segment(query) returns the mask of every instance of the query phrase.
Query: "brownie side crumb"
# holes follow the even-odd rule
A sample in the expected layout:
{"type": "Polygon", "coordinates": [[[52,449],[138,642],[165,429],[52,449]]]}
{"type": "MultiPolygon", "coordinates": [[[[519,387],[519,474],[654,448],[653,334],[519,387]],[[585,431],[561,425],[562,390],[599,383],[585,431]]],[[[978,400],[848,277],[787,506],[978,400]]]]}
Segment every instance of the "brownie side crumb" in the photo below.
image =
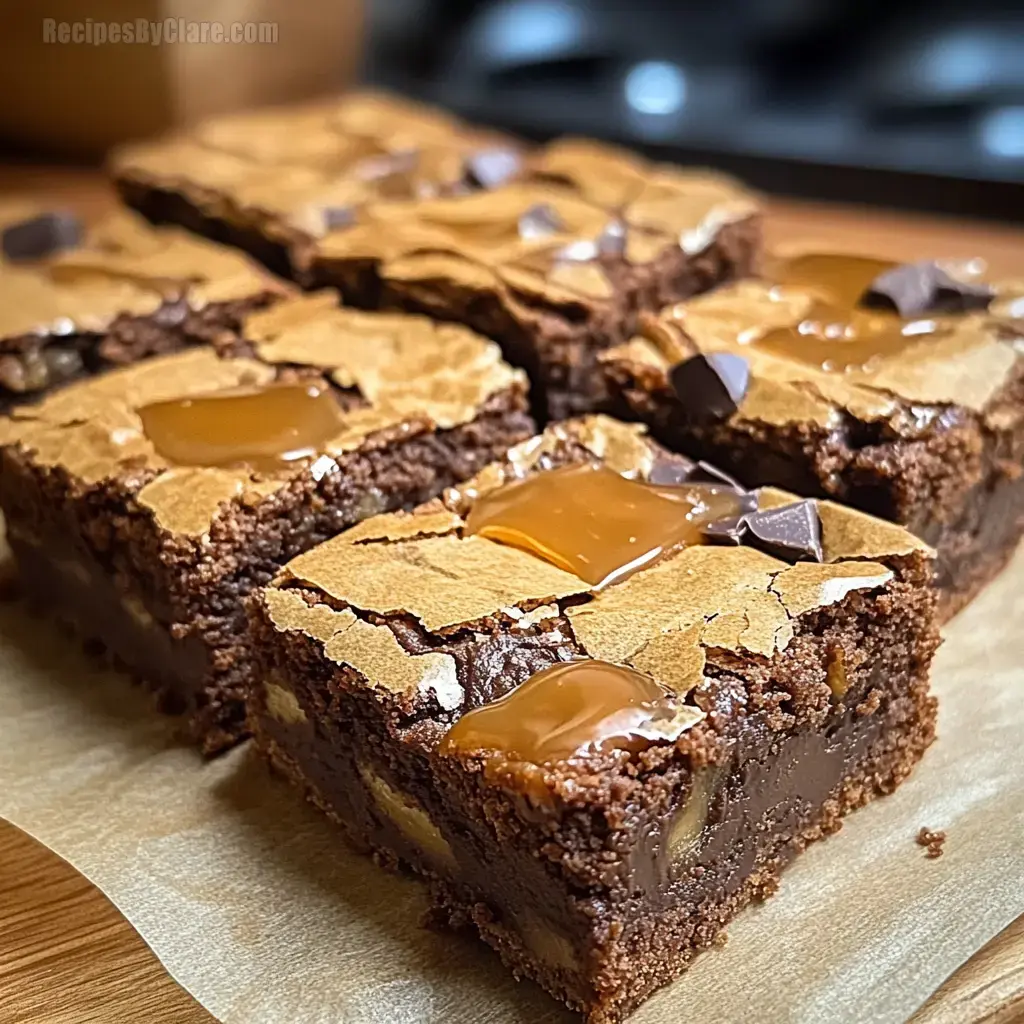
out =
{"type": "Polygon", "coordinates": [[[288,242],[269,237],[254,224],[247,222],[242,212],[222,202],[225,212],[220,216],[213,216],[206,213],[184,193],[160,187],[125,176],[116,180],[114,184],[121,201],[138,212],[155,225],[173,224],[213,241],[240,249],[278,275],[285,278],[295,278],[295,269],[291,253],[291,245],[298,245],[302,240],[297,237],[288,242]]]}
{"type": "Polygon", "coordinates": [[[90,623],[106,635],[114,629],[129,655],[124,658],[155,690],[162,707],[187,712],[193,737],[211,754],[229,747],[245,735],[244,694],[252,660],[245,629],[244,598],[267,582],[282,563],[372,514],[416,506],[472,475],[535,432],[521,387],[492,395],[472,421],[451,429],[411,435],[401,429],[336,459],[339,468],[316,480],[306,473],[270,495],[250,501],[246,494],[223,509],[206,539],[166,534],[134,497],[157,474],[151,469],[126,470],[123,476],[88,487],[59,467],[47,470],[16,446],[3,451],[0,494],[22,562],[33,565],[40,599],[52,605],[75,602],[70,615],[88,639],[90,623]],[[76,567],[62,582],[44,563],[76,567]],[[91,577],[84,587],[76,576],[91,577]]]}
{"type": "Polygon", "coordinates": [[[165,301],[152,315],[140,316],[123,314],[113,320],[105,332],[81,332],[68,335],[28,334],[0,340],[0,412],[84,378],[98,376],[107,370],[204,344],[210,345],[225,355],[249,355],[249,347],[240,337],[245,316],[271,305],[281,294],[267,291],[237,300],[212,304],[193,310],[185,298],[165,301]]]}
{"type": "MultiPolygon", "coordinates": [[[[928,559],[917,554],[891,562],[897,576],[880,594],[850,594],[842,602],[801,616],[795,640],[770,662],[708,650],[707,685],[696,699],[709,716],[673,747],[652,749],[628,764],[610,755],[566,774],[559,814],[547,816],[432,753],[449,716],[435,707],[413,707],[372,695],[354,671],[327,660],[320,645],[299,632],[281,634],[256,605],[252,629],[263,668],[259,678],[294,698],[288,721],[269,712],[264,685],[253,691],[250,708],[258,742],[280,769],[344,825],[359,846],[375,849],[382,864],[409,866],[429,884],[437,919],[473,925],[515,973],[532,978],[596,1024],[616,1022],[713,944],[724,926],[749,903],[772,895],[784,866],[809,843],[839,830],[845,813],[900,785],[934,737],[935,701],[928,693],[927,668],[938,641],[928,559]],[[691,870],[664,879],[657,868],[664,827],[688,801],[700,777],[715,779],[706,795],[712,837],[691,870]],[[373,784],[409,797],[439,829],[459,860],[455,874],[428,856],[388,820],[366,779],[368,767],[373,784]],[[809,755],[836,758],[825,773],[810,773],[801,792],[741,811],[734,809],[758,788],[751,780],[789,776],[810,736],[809,755]],[[830,650],[845,650],[851,686],[838,704],[826,680],[830,650]],[[777,771],[771,767],[781,751],[789,751],[777,771]]],[[[472,629],[437,638],[397,619],[391,624],[406,649],[439,645],[456,659],[471,704],[494,699],[530,670],[578,649],[552,620],[523,632],[517,644],[501,645],[501,623],[474,623],[472,629]]],[[[308,600],[327,604],[323,595],[304,591],[308,600]]]]}
{"type": "Polygon", "coordinates": [[[943,846],[947,837],[946,832],[939,830],[934,831],[922,826],[916,836],[915,840],[918,845],[926,848],[925,855],[927,859],[936,859],[943,855],[943,846]]]}
{"type": "Polygon", "coordinates": [[[494,290],[482,292],[453,281],[426,282],[382,279],[376,261],[320,258],[314,262],[305,285],[338,288],[347,304],[366,309],[385,308],[459,322],[498,342],[507,361],[526,370],[530,378],[534,413],[540,420],[557,420],[584,413],[610,409],[612,404],[603,372],[598,365],[599,352],[627,340],[637,328],[639,314],[694,295],[753,272],[759,259],[762,227],[760,217],[754,216],[724,226],[705,250],[691,256],[678,247],[669,248],[650,264],[634,266],[612,260],[603,266],[615,286],[615,303],[558,303],[517,292],[512,299],[494,290]]]}
{"type": "Polygon", "coordinates": [[[622,414],[644,421],[656,439],[672,450],[717,464],[749,486],[775,485],[805,496],[827,497],[904,526],[936,549],[942,620],[948,620],[973,597],[1008,563],[1024,530],[1024,418],[1017,413],[1024,405],[1024,360],[1019,360],[1016,371],[983,415],[952,407],[913,408],[906,403],[888,421],[864,422],[845,414],[834,429],[799,423],[774,425],[734,417],[725,423],[696,426],[687,422],[680,404],[663,381],[653,380],[644,369],[614,363],[604,369],[622,414]]]}

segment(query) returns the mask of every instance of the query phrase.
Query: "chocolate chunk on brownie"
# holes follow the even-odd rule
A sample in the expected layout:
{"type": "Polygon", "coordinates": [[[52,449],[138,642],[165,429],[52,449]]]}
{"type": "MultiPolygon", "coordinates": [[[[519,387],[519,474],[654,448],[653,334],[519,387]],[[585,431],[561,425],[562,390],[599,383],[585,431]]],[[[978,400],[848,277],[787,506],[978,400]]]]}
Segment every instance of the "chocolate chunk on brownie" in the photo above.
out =
{"type": "Polygon", "coordinates": [[[659,317],[646,319],[638,337],[602,356],[611,387],[662,443],[691,457],[715,461],[749,486],[773,484],[810,496],[826,496],[905,526],[937,549],[944,618],[953,615],[1005,566],[1024,530],[1024,283],[985,281],[970,264],[917,264],[903,267],[875,258],[810,253],[771,260],[765,279],[741,282],[665,309],[659,317]],[[726,357],[744,362],[747,378],[743,390],[727,401],[727,389],[697,364],[726,357]]]}
{"type": "Polygon", "coordinates": [[[231,115],[208,121],[182,135],[122,148],[112,158],[111,169],[123,199],[155,222],[173,222],[214,239],[241,247],[277,272],[290,276],[313,241],[337,226],[350,222],[364,203],[381,197],[427,197],[493,188],[521,172],[520,144],[496,133],[472,128],[445,113],[403,100],[367,92],[357,92],[332,100],[231,115]]]}
{"type": "Polygon", "coordinates": [[[378,315],[340,309],[333,294],[286,298],[269,309],[241,316],[234,344],[162,355],[65,388],[0,420],[0,501],[26,590],[89,638],[94,638],[156,691],[166,709],[186,712],[193,735],[211,753],[244,735],[243,689],[251,658],[245,635],[243,600],[285,561],[356,522],[385,510],[414,506],[474,473],[534,429],[526,410],[526,378],[502,362],[497,346],[463,328],[404,315],[378,315]]]}
{"type": "Polygon", "coordinates": [[[380,200],[362,207],[354,220],[325,235],[314,248],[310,276],[318,284],[335,286],[355,306],[401,308],[461,322],[499,341],[508,359],[530,373],[536,410],[555,419],[605,407],[608,394],[596,361],[600,351],[625,341],[636,327],[638,311],[652,310],[752,271],[759,248],[759,222],[753,197],[730,179],[648,164],[608,147],[567,139],[535,154],[523,179],[482,194],[407,201],[380,200]]]}
{"type": "Polygon", "coordinates": [[[69,213],[32,212],[0,224],[4,255],[0,270],[0,410],[33,399],[73,380],[101,373],[110,368],[195,345],[231,343],[245,314],[266,307],[289,292],[285,286],[241,254],[172,229],[155,229],[130,213],[117,214],[88,232],[78,245],[69,213]]]}
{"type": "Polygon", "coordinates": [[[595,1024],[618,1021],[720,939],[725,924],[749,903],[774,893],[782,868],[808,844],[839,829],[844,814],[899,785],[934,737],[935,704],[926,681],[938,637],[931,552],[906,530],[824,500],[801,501],[777,489],[746,493],[649,441],[640,427],[596,417],[553,425],[466,484],[413,512],[373,518],[297,558],[252,603],[251,629],[259,663],[249,709],[258,747],[361,845],[386,864],[406,866],[427,881],[438,920],[475,926],[513,971],[532,978],[595,1024]],[[817,529],[818,545],[783,545],[769,555],[756,538],[721,544],[710,528],[724,517],[794,509],[817,529]]]}

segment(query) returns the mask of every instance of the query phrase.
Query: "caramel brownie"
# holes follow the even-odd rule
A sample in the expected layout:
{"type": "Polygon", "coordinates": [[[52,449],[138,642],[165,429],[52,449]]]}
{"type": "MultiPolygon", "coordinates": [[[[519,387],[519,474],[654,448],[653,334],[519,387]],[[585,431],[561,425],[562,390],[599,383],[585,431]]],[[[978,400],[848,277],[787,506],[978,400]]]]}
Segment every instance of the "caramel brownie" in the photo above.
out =
{"type": "Polygon", "coordinates": [[[765,280],[742,282],[667,309],[624,346],[604,354],[606,372],[620,396],[661,442],[692,457],[715,461],[749,486],[773,484],[810,496],[826,496],[903,525],[936,548],[944,617],[952,615],[1006,564],[1024,529],[1024,284],[985,281],[977,266],[928,263],[897,266],[885,260],[845,255],[805,254],[775,259],[765,280]]]}
{"type": "Polygon", "coordinates": [[[935,707],[926,681],[938,638],[931,551],[904,529],[842,506],[768,489],[748,494],[707,465],[670,455],[634,428],[598,417],[553,426],[462,487],[414,512],[372,519],[295,559],[252,602],[251,628],[259,662],[249,711],[258,746],[359,844],[390,865],[406,865],[428,882],[438,920],[475,927],[514,972],[534,979],[594,1023],[618,1021],[691,962],[744,906],[775,891],[782,868],[809,843],[840,829],[842,815],[899,785],[934,737],[935,707]]]}
{"type": "Polygon", "coordinates": [[[752,271],[759,251],[760,223],[753,197],[731,180],[715,175],[646,164],[613,148],[567,139],[535,154],[523,179],[482,194],[407,201],[382,200],[364,205],[350,223],[339,225],[315,245],[309,277],[317,284],[335,286],[354,306],[398,308],[461,322],[500,342],[508,360],[528,370],[537,412],[555,419],[604,407],[608,395],[596,360],[600,351],[626,341],[637,325],[637,316],[752,271]]]}
{"type": "Polygon", "coordinates": [[[86,233],[72,213],[24,210],[24,216],[5,219],[0,228],[0,408],[36,398],[57,386],[153,355],[175,351],[196,344],[215,344],[235,336],[243,316],[286,295],[286,287],[243,255],[175,229],[155,229],[131,214],[118,214],[86,233]]]}
{"type": "Polygon", "coordinates": [[[186,712],[192,733],[209,753],[231,744],[245,731],[242,690],[250,659],[245,637],[243,599],[289,559],[345,528],[383,510],[414,506],[475,472],[534,429],[527,413],[525,377],[502,362],[497,346],[465,329],[412,316],[367,314],[338,308],[332,294],[292,297],[242,318],[233,344],[219,351],[208,346],[153,358],[59,390],[0,421],[0,502],[27,592],[107,650],[154,689],[168,710],[186,712]]]}
{"type": "Polygon", "coordinates": [[[520,173],[520,145],[503,136],[464,125],[449,115],[403,100],[360,91],[333,100],[236,114],[208,121],[186,134],[122,148],[112,158],[111,170],[123,199],[155,222],[174,222],[214,239],[241,247],[278,272],[290,276],[311,244],[337,224],[349,222],[363,203],[381,197],[428,197],[490,188],[520,173]]]}

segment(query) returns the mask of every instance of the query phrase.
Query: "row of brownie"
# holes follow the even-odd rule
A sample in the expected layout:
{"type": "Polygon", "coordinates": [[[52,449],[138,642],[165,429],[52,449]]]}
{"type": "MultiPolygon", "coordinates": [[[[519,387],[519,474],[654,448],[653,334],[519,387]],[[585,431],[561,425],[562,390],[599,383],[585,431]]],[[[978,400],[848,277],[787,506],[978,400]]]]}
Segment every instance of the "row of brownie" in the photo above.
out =
{"type": "Polygon", "coordinates": [[[880,259],[808,253],[797,259],[760,258],[760,215],[752,194],[720,175],[649,164],[628,153],[582,140],[560,140],[534,150],[420,106],[359,93],[330,102],[224,118],[179,137],[127,148],[112,161],[115,180],[127,201],[155,220],[172,220],[267,257],[309,286],[337,286],[348,304],[421,313],[466,325],[499,342],[507,359],[530,374],[534,411],[543,419],[604,410],[642,420],[669,448],[722,465],[749,486],[778,485],[808,495],[832,498],[907,526],[936,547],[948,618],[1004,566],[1024,529],[1021,325],[1024,320],[1024,282],[985,280],[976,263],[896,265],[880,259]],[[715,367],[675,368],[696,353],[741,355],[743,366],[723,383],[715,367]],[[760,280],[743,280],[760,265],[760,280]],[[738,372],[743,388],[730,396],[738,372]],[[685,301],[713,288],[709,298],[685,301]]]}
{"type": "Polygon", "coordinates": [[[501,362],[495,346],[468,332],[412,317],[348,313],[313,295],[293,298],[244,319],[245,357],[203,348],[162,356],[67,386],[4,422],[0,498],[26,587],[54,612],[101,641],[189,719],[209,751],[239,737],[244,705],[261,750],[361,845],[426,879],[439,920],[474,924],[508,964],[598,1023],[617,1020],[690,963],[747,903],[772,893],[783,865],[809,841],[838,829],[843,814],[900,783],[934,737],[935,701],[928,695],[928,671],[938,638],[931,552],[905,530],[849,509],[768,490],[750,494],[711,467],[665,451],[636,426],[601,417],[566,422],[508,448],[509,440],[529,433],[522,376],[501,362]],[[479,468],[473,477],[410,513],[374,513],[418,502],[479,468]],[[564,695],[556,670],[594,672],[564,695]],[[496,501],[483,528],[472,519],[496,501]],[[480,730],[480,713],[502,719],[480,730]]]}
{"type": "MultiPolygon", "coordinates": [[[[937,548],[948,617],[1004,566],[1022,531],[1019,284],[972,279],[973,267],[914,266],[886,290],[871,292],[874,280],[896,271],[882,260],[815,255],[767,262],[765,279],[719,287],[755,262],[757,219],[743,190],[715,179],[656,168],[605,147],[575,142],[556,143],[525,162],[449,119],[358,94],[334,104],[232,118],[202,127],[193,138],[128,150],[116,163],[125,192],[151,214],[150,197],[176,191],[234,221],[254,215],[270,194],[281,200],[260,222],[267,233],[334,187],[349,196],[350,214],[306,239],[336,270],[315,275],[326,282],[364,281],[348,297],[368,307],[420,311],[465,324],[497,339],[510,363],[527,368],[541,415],[605,408],[643,420],[668,447],[723,465],[750,486],[777,483],[799,493],[831,497],[906,525],[937,548]],[[692,353],[723,352],[743,357],[736,394],[692,353]],[[317,169],[301,188],[283,188],[307,162],[317,169]],[[155,175],[142,193],[126,187],[148,168],[155,175]],[[718,284],[710,298],[682,302],[690,292],[718,284]],[[855,335],[837,362],[838,331],[855,335]],[[388,145],[404,156],[396,162],[380,161],[388,145]],[[257,206],[227,200],[237,192],[257,206]],[[259,180],[267,194],[241,185],[259,180]],[[440,146],[454,161],[434,159],[440,146]]],[[[43,285],[31,269],[0,278],[8,316],[0,360],[0,385],[15,395],[33,395],[50,382],[198,341],[231,338],[237,312],[265,303],[283,287],[226,252],[173,233],[143,231],[123,217],[95,234],[95,244],[56,261],[43,285]],[[228,278],[219,297],[209,292],[212,277],[228,278]]],[[[43,217],[35,235],[59,238],[61,221],[43,217]]],[[[31,232],[18,224],[17,243],[32,254],[31,232]]]]}
{"type": "MultiPolygon", "coordinates": [[[[382,200],[374,190],[393,173],[379,174],[314,249],[341,245],[349,298],[401,311],[353,312],[328,292],[302,297],[221,248],[120,217],[68,252],[35,266],[11,244],[17,313],[38,299],[53,330],[12,335],[53,373],[87,378],[14,410],[3,425],[0,499],[27,587],[151,683],[170,707],[183,710],[208,751],[243,735],[246,704],[262,749],[360,842],[427,877],[438,913],[456,923],[472,922],[507,962],[598,1022],[616,1019],[681,970],[749,900],[771,893],[783,864],[810,840],[838,828],[843,813],[900,783],[934,735],[926,677],[937,639],[930,553],[903,530],[825,501],[798,501],[768,489],[757,494],[607,418],[559,424],[531,441],[524,376],[467,325],[484,329],[541,385],[553,412],[606,403],[605,380],[679,450],[719,453],[750,482],[789,481],[779,466],[813,466],[798,489],[856,500],[858,486],[895,519],[905,498],[957,532],[948,550],[977,573],[981,554],[998,563],[1020,522],[1011,487],[1019,461],[1013,287],[979,284],[966,269],[918,268],[917,307],[910,308],[890,265],[813,257],[772,266],[769,281],[747,281],[662,309],[738,269],[721,257],[732,221],[698,208],[681,230],[687,183],[700,199],[707,180],[654,168],[588,144],[560,144],[545,155],[571,154],[557,182],[490,180],[479,159],[469,194],[382,200]],[[637,572],[596,582],[543,531],[559,518],[536,513],[488,536],[469,522],[480,501],[541,477],[540,502],[564,500],[553,483],[574,466],[568,511],[614,548],[620,510],[657,504],[673,529],[714,507],[729,512],[637,572]],[[476,712],[510,712],[564,741],[548,672],[567,665],[655,688],[624,734],[593,733],[553,756],[511,748],[509,721],[485,742],[476,712]],[[854,363],[825,367],[796,326],[836,314],[862,332],[854,363]],[[376,515],[417,505],[476,473],[474,480],[409,516],[376,515]],[[409,315],[419,308],[459,326],[409,315]],[[990,510],[998,544],[981,528],[990,510]],[[589,467],[602,460],[618,484],[589,467]]],[[[330,147],[359,133],[359,98],[346,101],[348,129],[313,132],[284,177],[298,188],[321,153],[327,180],[349,189],[348,162],[330,147]]],[[[214,127],[217,155],[275,140],[245,120],[214,127]]],[[[587,720],[602,729],[637,695],[612,687],[587,720]]],[[[191,182],[217,209],[223,198],[210,177],[191,182]]],[[[45,221],[17,227],[57,238],[60,225],[45,221]]],[[[412,134],[399,167],[421,168],[412,134]]],[[[282,194],[277,170],[260,187],[282,194]]]]}

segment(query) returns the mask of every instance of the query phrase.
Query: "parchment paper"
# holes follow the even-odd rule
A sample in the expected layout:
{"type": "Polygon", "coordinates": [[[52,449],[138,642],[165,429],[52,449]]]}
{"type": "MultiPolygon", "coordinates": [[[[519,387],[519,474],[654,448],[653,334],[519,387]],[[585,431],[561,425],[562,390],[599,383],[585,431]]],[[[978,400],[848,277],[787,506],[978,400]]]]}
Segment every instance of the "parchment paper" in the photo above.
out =
{"type": "MultiPolygon", "coordinates": [[[[385,874],[345,847],[335,829],[268,773],[246,747],[209,765],[173,742],[169,725],[123,677],[95,670],[68,639],[12,604],[0,609],[0,813],[81,869],[125,913],[176,979],[225,1024],[558,1024],[575,1019],[530,984],[516,984],[486,948],[466,938],[424,931],[417,922],[425,903],[415,883],[385,874]]],[[[1024,910],[1024,559],[1021,552],[1012,568],[951,626],[933,673],[941,703],[940,740],[900,791],[853,815],[840,834],[811,848],[788,872],[778,895],[734,922],[726,948],[703,956],[689,974],[656,996],[632,1018],[633,1024],[683,1021],[884,1024],[902,1022],[968,957],[1024,910]],[[949,833],[943,857],[929,861],[913,839],[921,825],[949,833]]]]}

